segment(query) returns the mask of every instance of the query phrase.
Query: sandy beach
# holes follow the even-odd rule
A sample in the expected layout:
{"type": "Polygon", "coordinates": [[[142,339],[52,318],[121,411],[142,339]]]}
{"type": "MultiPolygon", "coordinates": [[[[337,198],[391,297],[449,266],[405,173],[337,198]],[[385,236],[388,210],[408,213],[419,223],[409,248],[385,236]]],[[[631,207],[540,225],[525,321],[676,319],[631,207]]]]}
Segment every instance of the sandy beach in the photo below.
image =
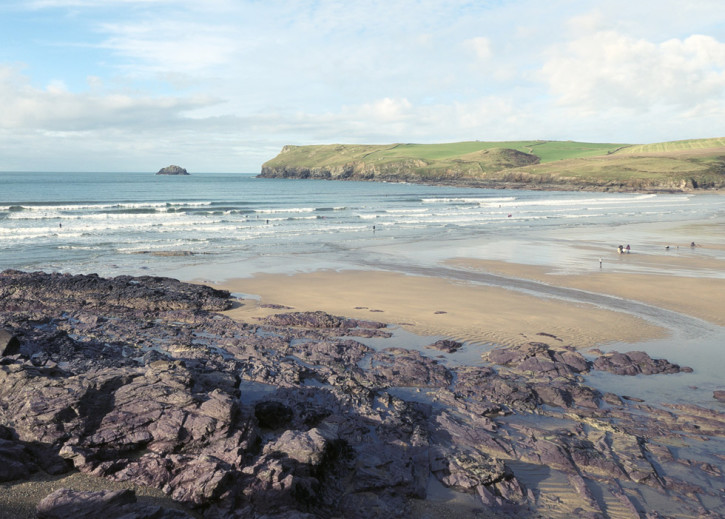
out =
{"type": "MultiPolygon", "coordinates": [[[[380,271],[321,271],[291,275],[260,274],[250,278],[229,280],[222,285],[233,292],[259,296],[259,300],[247,299],[241,307],[228,313],[235,318],[247,321],[281,311],[266,305],[285,305],[297,311],[319,310],[361,319],[376,320],[399,325],[416,334],[445,336],[464,341],[509,345],[531,340],[541,333],[554,335],[568,345],[583,348],[613,341],[636,342],[666,336],[667,330],[637,317],[591,305],[546,298],[507,289],[441,278],[380,271]]],[[[612,295],[662,307],[722,325],[725,321],[719,310],[725,302],[725,280],[719,279],[598,272],[593,275],[556,275],[541,267],[460,258],[448,262],[458,268],[487,271],[510,277],[536,280],[547,284],[612,295]]]]}

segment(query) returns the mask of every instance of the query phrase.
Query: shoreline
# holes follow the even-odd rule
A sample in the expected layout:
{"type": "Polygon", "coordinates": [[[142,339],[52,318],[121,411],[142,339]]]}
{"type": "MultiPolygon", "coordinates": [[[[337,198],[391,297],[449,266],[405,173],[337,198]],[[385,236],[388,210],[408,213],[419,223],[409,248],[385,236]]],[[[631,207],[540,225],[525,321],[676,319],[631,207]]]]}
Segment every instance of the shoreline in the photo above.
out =
{"type": "Polygon", "coordinates": [[[497,180],[469,179],[428,179],[400,177],[370,178],[363,176],[356,176],[331,178],[324,176],[312,176],[308,177],[267,175],[263,173],[254,174],[255,178],[276,179],[314,180],[337,181],[348,182],[353,181],[366,182],[414,184],[431,186],[488,189],[507,191],[513,190],[579,192],[619,193],[640,194],[704,194],[725,195],[725,188],[720,187],[716,188],[687,187],[683,188],[653,186],[648,188],[633,188],[629,186],[617,184],[607,185],[551,181],[532,183],[497,180]]]}
{"type": "MultiPolygon", "coordinates": [[[[441,275],[411,275],[400,272],[352,268],[348,270],[321,270],[291,274],[255,274],[247,278],[231,278],[214,285],[231,291],[258,297],[245,300],[245,305],[228,313],[235,318],[252,321],[277,311],[264,305],[284,305],[298,311],[321,310],[354,318],[383,320],[420,335],[444,336],[473,343],[511,345],[541,333],[551,334],[580,349],[615,342],[635,343],[667,337],[673,331],[629,313],[625,307],[615,311],[580,302],[555,299],[536,294],[448,278],[441,268],[441,275]]],[[[599,271],[574,274],[557,274],[552,267],[459,257],[449,259],[441,264],[460,272],[482,272],[512,279],[532,280],[543,285],[570,289],[617,298],[671,311],[718,326],[725,326],[725,318],[719,310],[725,303],[725,279],[690,276],[668,276],[644,273],[599,271]]],[[[722,266],[718,259],[701,260],[700,267],[715,271],[722,266]]],[[[643,264],[661,259],[632,254],[625,259],[643,264]]],[[[671,262],[683,264],[685,260],[670,258],[671,262]]]]}
{"type": "Polygon", "coordinates": [[[588,348],[611,342],[638,342],[665,337],[668,331],[639,318],[585,304],[548,299],[500,288],[441,278],[382,271],[365,270],[326,271],[292,274],[258,274],[251,278],[231,279],[213,286],[231,291],[260,297],[244,300],[244,305],[226,313],[232,318],[249,322],[282,311],[323,311],[352,318],[384,321],[421,336],[442,336],[476,344],[513,345],[535,338],[539,334],[550,334],[577,348],[588,348]],[[275,305],[290,306],[290,310],[276,310],[275,305]],[[618,323],[616,330],[610,325],[614,320],[618,323]]]}

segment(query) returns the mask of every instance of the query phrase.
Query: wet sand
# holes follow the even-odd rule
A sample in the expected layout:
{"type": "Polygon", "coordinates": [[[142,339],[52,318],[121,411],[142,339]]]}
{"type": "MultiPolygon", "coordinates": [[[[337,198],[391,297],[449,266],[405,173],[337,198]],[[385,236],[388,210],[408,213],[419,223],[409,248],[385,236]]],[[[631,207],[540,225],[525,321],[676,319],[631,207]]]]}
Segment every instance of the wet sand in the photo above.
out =
{"type": "Polygon", "coordinates": [[[291,275],[260,274],[250,278],[229,280],[221,285],[233,292],[259,296],[259,300],[246,300],[242,306],[229,312],[232,317],[251,322],[256,318],[282,311],[263,305],[285,305],[297,311],[322,310],[333,314],[397,324],[416,334],[449,337],[468,342],[511,345],[535,339],[541,333],[554,335],[567,344],[580,348],[589,347],[612,341],[633,342],[664,337],[667,331],[640,318],[588,304],[563,301],[496,287],[436,277],[403,274],[394,272],[353,270],[349,271],[321,271],[291,275]]]}
{"type": "Polygon", "coordinates": [[[602,270],[580,275],[561,275],[549,267],[510,264],[510,263],[463,258],[450,259],[447,264],[458,268],[488,272],[513,277],[539,281],[547,284],[605,294],[636,301],[692,316],[725,327],[725,277],[713,277],[707,273],[725,273],[725,261],[706,258],[685,258],[667,255],[657,256],[638,254],[625,254],[620,258],[616,257],[603,260],[602,270]],[[608,267],[614,262],[626,262],[644,270],[651,266],[661,269],[665,267],[675,272],[687,271],[688,275],[668,275],[637,273],[607,272],[608,267]]]}
{"type": "MultiPolygon", "coordinates": [[[[516,344],[542,333],[553,334],[567,344],[582,348],[614,342],[635,343],[667,336],[671,330],[628,309],[625,303],[634,302],[680,314],[725,327],[725,275],[725,262],[715,258],[695,258],[679,255],[653,255],[633,253],[609,257],[603,260],[602,268],[575,274],[559,274],[554,266],[525,265],[472,258],[455,258],[447,260],[439,269],[425,269],[426,275],[410,275],[400,272],[373,270],[327,270],[289,275],[281,274],[257,274],[250,278],[230,279],[220,285],[232,292],[258,296],[258,300],[248,298],[243,306],[230,312],[236,319],[250,320],[281,311],[264,305],[285,305],[297,311],[323,310],[329,313],[401,325],[409,331],[421,335],[439,335],[475,343],[516,344]],[[608,305],[601,305],[550,297],[546,294],[552,286],[608,297],[608,305]],[[486,273],[500,277],[501,287],[465,280],[466,273],[486,273]],[[505,289],[507,281],[528,280],[538,283],[541,291],[505,289]],[[663,267],[679,275],[647,274],[647,270],[661,272],[663,267]],[[614,261],[629,268],[627,272],[612,268],[614,261]]],[[[659,320],[669,321],[667,314],[659,320]]]]}

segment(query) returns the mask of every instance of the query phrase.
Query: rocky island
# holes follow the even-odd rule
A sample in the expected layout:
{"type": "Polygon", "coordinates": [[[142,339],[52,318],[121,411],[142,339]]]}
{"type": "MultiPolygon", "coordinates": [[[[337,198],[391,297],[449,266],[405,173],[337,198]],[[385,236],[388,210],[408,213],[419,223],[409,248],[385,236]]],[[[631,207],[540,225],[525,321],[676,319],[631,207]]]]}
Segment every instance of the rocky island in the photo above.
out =
{"type": "Polygon", "coordinates": [[[454,341],[436,341],[420,351],[397,347],[386,324],[287,308],[255,322],[240,322],[226,315],[230,308],[247,304],[228,292],[167,278],[29,273],[7,269],[0,276],[0,516],[56,518],[103,517],[313,519],[317,518],[528,517],[721,517],[725,512],[722,446],[725,414],[698,405],[658,404],[595,389],[586,378],[597,370],[621,376],[673,376],[689,369],[637,352],[585,355],[545,331],[536,340],[490,350],[478,365],[444,361],[462,346],[454,341]],[[536,487],[543,474],[554,475],[567,499],[551,498],[546,487],[536,487]],[[78,473],[95,482],[93,490],[74,490],[70,482],[78,473]],[[154,489],[167,498],[144,499],[139,490],[154,489]],[[692,452],[708,445],[715,451],[708,459],[692,452]],[[441,506],[433,497],[462,496],[441,506]],[[36,490],[30,500],[25,482],[36,490]],[[379,346],[365,345],[371,337],[379,346]]]}
{"type": "Polygon", "coordinates": [[[260,176],[266,178],[291,178],[341,180],[367,180],[393,182],[413,182],[467,186],[472,187],[568,190],[666,192],[685,192],[708,189],[725,189],[725,138],[714,138],[641,145],[556,141],[466,142],[435,144],[348,145],[285,146],[278,156],[262,164],[260,176]]]}
{"type": "Polygon", "coordinates": [[[155,174],[160,175],[190,175],[185,168],[180,167],[176,165],[169,165],[169,166],[162,168],[155,174]]]}

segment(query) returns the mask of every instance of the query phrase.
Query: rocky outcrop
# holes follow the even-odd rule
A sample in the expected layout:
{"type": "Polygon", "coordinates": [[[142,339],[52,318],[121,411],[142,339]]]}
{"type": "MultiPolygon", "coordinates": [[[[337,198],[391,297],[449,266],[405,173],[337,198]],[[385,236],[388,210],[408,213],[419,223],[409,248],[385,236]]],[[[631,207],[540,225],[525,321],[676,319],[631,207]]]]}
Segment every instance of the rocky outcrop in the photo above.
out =
{"type": "Polygon", "coordinates": [[[180,167],[176,165],[171,165],[160,169],[156,174],[159,175],[190,175],[185,168],[180,167]]]}
{"type": "Polygon", "coordinates": [[[644,352],[638,351],[623,353],[613,351],[598,357],[593,363],[592,369],[603,371],[607,371],[619,375],[636,375],[640,374],[649,375],[667,373],[692,372],[692,369],[688,367],[680,367],[679,365],[671,363],[665,359],[654,359],[644,352]]]}
{"type": "MultiPolygon", "coordinates": [[[[395,160],[369,161],[362,159],[344,160],[347,153],[346,147],[341,145],[322,148],[334,148],[339,155],[338,159],[330,163],[325,159],[316,160],[315,147],[310,147],[308,153],[301,152],[305,147],[285,146],[278,157],[263,164],[259,176],[265,178],[286,178],[340,180],[362,180],[424,182],[480,179],[487,174],[538,163],[540,159],[534,155],[507,148],[495,148],[482,150],[464,155],[451,161],[441,162],[434,159],[412,158],[400,158],[395,160]],[[301,162],[286,159],[292,153],[300,153],[301,162]]],[[[322,155],[329,158],[329,152],[322,155]]]]}
{"type": "MultiPolygon", "coordinates": [[[[217,290],[206,286],[185,284],[171,278],[144,276],[139,277],[121,276],[113,278],[102,278],[94,274],[87,275],[49,274],[41,272],[29,273],[11,270],[0,272],[0,301],[8,310],[21,307],[26,310],[36,308],[47,313],[52,309],[63,311],[78,308],[93,310],[110,307],[122,312],[131,310],[153,312],[179,310],[187,310],[222,311],[230,308],[232,304],[229,291],[217,290]]],[[[0,338],[8,336],[6,330],[0,338]]],[[[11,338],[6,347],[10,345],[11,338]]]]}
{"type": "MultiPolygon", "coordinates": [[[[198,516],[207,518],[290,517],[415,517],[413,503],[427,499],[431,483],[474,496],[482,513],[580,517],[607,516],[611,489],[641,511],[654,511],[668,498],[675,515],[702,515],[702,506],[722,514],[717,498],[725,481],[717,457],[706,465],[680,448],[675,458],[667,444],[721,442],[725,419],[719,412],[688,405],[653,406],[600,393],[584,383],[592,363],[574,350],[539,342],[490,351],[484,366],[445,365],[440,352],[455,356],[459,343],[441,341],[433,351],[400,349],[382,323],[354,320],[319,312],[285,312],[254,324],[236,322],[217,312],[237,302],[227,293],[166,278],[111,278],[6,271],[0,274],[0,323],[15,346],[0,359],[0,480],[15,482],[43,472],[58,474],[76,470],[103,480],[157,488],[198,516]],[[518,471],[532,469],[561,473],[582,505],[578,509],[522,483],[518,471]],[[663,501],[647,504],[640,486],[656,489],[663,501]],[[359,342],[371,332],[376,333],[375,348],[359,342]]],[[[67,490],[50,495],[38,508],[41,517],[83,517],[90,512],[110,517],[186,517],[185,512],[139,503],[130,492],[77,493],[67,490]]]]}

